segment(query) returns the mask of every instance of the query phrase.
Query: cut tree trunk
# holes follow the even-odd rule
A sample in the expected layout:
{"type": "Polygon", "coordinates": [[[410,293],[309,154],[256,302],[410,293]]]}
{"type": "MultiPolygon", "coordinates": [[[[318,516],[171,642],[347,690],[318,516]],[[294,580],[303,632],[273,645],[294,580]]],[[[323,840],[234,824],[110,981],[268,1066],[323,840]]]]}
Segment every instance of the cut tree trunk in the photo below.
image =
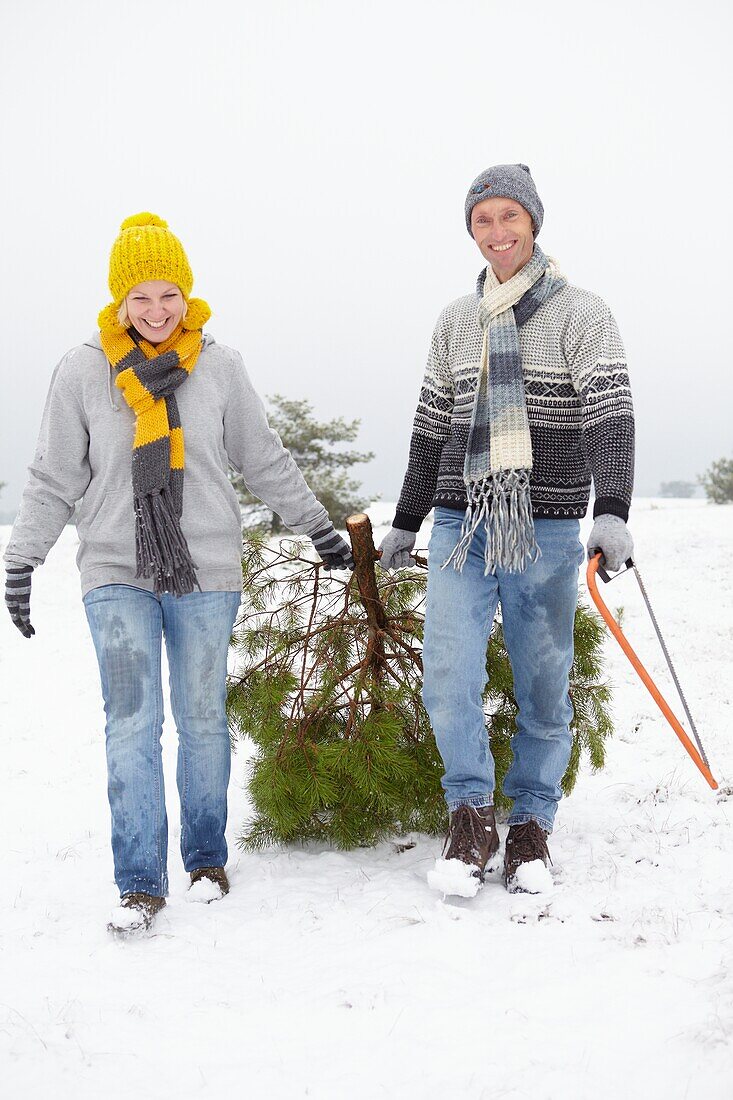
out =
{"type": "Polygon", "coordinates": [[[367,616],[369,633],[368,654],[369,662],[376,671],[385,663],[384,632],[387,627],[387,615],[379,595],[373,563],[380,558],[373,541],[372,527],[369,517],[363,513],[357,513],[347,518],[346,525],[351,539],[357,583],[367,616]]]}

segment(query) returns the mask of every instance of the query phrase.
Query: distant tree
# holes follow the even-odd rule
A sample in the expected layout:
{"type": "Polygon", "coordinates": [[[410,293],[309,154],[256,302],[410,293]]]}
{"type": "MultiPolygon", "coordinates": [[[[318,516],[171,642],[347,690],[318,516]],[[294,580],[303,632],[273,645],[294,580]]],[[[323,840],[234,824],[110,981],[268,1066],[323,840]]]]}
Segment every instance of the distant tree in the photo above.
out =
{"type": "Polygon", "coordinates": [[[733,501],[733,459],[722,458],[713,463],[704,474],[699,477],[699,481],[702,485],[709,500],[717,504],[727,503],[733,501]]]}
{"type": "Polygon", "coordinates": [[[696,490],[696,484],[692,482],[677,480],[678,481],[662,482],[659,491],[659,497],[670,498],[689,498],[693,496],[696,490]]]}
{"type": "MultiPolygon", "coordinates": [[[[360,420],[347,421],[340,417],[326,422],[318,422],[313,415],[312,405],[307,400],[290,400],[278,394],[267,397],[272,407],[268,418],[270,424],[278,433],[302,472],[309,486],[324,506],[336,527],[343,527],[347,516],[363,509],[367,503],[360,491],[360,483],[349,476],[352,466],[372,460],[372,453],[335,449],[336,445],[355,440],[359,431],[360,420]]],[[[258,499],[250,494],[242,476],[230,471],[230,478],[238,494],[241,504],[248,509],[257,509],[258,499]]],[[[276,533],[284,529],[278,516],[273,516],[269,531],[276,533]]],[[[267,527],[261,512],[254,526],[267,527]]]]}

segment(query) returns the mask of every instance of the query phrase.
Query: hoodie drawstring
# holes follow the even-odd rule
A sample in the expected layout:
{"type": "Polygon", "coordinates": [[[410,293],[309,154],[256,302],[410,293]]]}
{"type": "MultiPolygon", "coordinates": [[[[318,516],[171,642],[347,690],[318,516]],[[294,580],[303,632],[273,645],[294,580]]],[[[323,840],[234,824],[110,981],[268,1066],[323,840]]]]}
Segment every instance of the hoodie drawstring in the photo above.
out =
{"type": "Polygon", "coordinates": [[[108,366],[107,378],[108,384],[108,394],[111,407],[114,412],[119,412],[119,408],[116,404],[113,397],[111,376],[112,374],[112,365],[107,360],[108,366]]]}

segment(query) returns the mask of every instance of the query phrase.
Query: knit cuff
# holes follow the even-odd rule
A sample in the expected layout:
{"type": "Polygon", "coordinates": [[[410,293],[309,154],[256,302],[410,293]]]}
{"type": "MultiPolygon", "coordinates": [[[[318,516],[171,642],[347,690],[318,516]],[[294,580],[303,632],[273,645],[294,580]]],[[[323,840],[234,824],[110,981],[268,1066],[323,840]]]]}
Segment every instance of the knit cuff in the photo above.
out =
{"type": "Polygon", "coordinates": [[[319,553],[324,552],[328,554],[332,553],[337,546],[341,545],[344,541],[336,531],[332,524],[313,533],[309,536],[314,546],[319,553]]]}
{"type": "Polygon", "coordinates": [[[415,533],[419,531],[423,521],[424,517],[420,517],[414,516],[402,511],[398,510],[392,523],[392,527],[398,529],[415,533]]]}
{"type": "Polygon", "coordinates": [[[629,506],[623,499],[610,497],[596,497],[593,510],[593,518],[606,514],[617,516],[626,522],[629,514],[629,506]]]}

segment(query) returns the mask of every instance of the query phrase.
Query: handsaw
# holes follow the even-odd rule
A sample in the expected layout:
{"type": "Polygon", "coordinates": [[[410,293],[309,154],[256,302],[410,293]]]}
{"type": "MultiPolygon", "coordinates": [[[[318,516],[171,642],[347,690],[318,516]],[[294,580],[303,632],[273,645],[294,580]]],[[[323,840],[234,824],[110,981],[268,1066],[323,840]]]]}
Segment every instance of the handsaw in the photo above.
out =
{"type": "Polygon", "coordinates": [[[717,790],[719,785],[711,773],[708,760],[657,621],[639,571],[630,557],[625,563],[626,569],[621,572],[633,569],[681,701],[696,743],[692,742],[650,676],[601,597],[596,582],[596,573],[606,583],[621,575],[617,573],[612,578],[602,566],[602,554],[598,551],[590,558],[587,569],[587,582],[591,597],[607,625],[696,766],[712,789],[717,790]]]}

